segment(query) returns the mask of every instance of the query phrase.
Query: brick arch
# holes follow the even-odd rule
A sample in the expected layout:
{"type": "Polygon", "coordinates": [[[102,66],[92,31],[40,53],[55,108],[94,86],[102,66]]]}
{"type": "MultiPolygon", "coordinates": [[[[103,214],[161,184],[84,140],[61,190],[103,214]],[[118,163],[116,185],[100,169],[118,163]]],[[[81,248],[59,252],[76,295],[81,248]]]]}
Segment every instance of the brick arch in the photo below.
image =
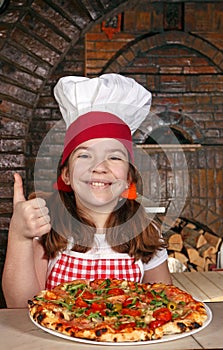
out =
{"type": "Polygon", "coordinates": [[[177,45],[186,47],[200,53],[211,61],[219,70],[223,71],[223,55],[222,51],[218,49],[211,44],[201,38],[198,37],[191,34],[180,31],[169,31],[162,33],[148,36],[141,39],[124,49],[117,53],[115,58],[111,59],[107,64],[104,71],[107,72],[118,72],[122,71],[123,66],[130,63],[132,59],[137,53],[138,51],[142,52],[146,52],[155,48],[170,45],[177,45]]]}
{"type": "MultiPolygon", "coordinates": [[[[144,57],[153,50],[159,50],[160,48],[168,51],[168,46],[176,47],[180,50],[187,50],[187,55],[191,52],[198,55],[203,56],[209,66],[211,71],[217,74],[221,73],[223,66],[223,53],[212,45],[206,41],[193,35],[179,31],[169,31],[160,34],[150,35],[130,44],[120,51],[107,65],[104,72],[115,72],[136,77],[139,81],[155,95],[161,92],[154,87],[153,82],[150,86],[150,80],[146,77],[157,74],[162,75],[162,71],[156,72],[153,71],[151,66],[145,66],[135,69],[137,64],[135,59],[144,57]]],[[[170,126],[174,123],[180,129],[182,133],[187,132],[191,137],[194,143],[205,143],[205,137],[203,131],[200,126],[189,112],[184,113],[181,105],[178,111],[175,109],[171,112],[171,106],[166,106],[160,114],[158,106],[158,115],[165,123],[170,126]]],[[[186,67],[185,74],[190,74],[190,67],[186,67]]],[[[152,122],[151,118],[148,118],[148,122],[150,130],[152,122]]],[[[156,97],[156,103],[160,98],[156,97]]]]}
{"type": "MultiPolygon", "coordinates": [[[[2,176],[0,173],[0,183],[6,183],[11,188],[13,181],[12,171],[18,171],[26,178],[26,172],[33,160],[29,161],[29,157],[36,145],[32,144],[35,137],[40,139],[44,131],[41,123],[36,123],[31,133],[30,125],[34,117],[44,120],[45,116],[42,107],[50,109],[56,105],[52,98],[51,88],[59,76],[64,74],[60,65],[64,58],[76,45],[79,49],[79,41],[83,39],[85,33],[94,21],[102,20],[108,13],[119,10],[129,2],[124,0],[116,0],[103,5],[98,2],[91,3],[77,0],[70,0],[65,2],[58,2],[30,1],[27,6],[12,1],[5,12],[1,16],[2,33],[1,38],[1,59],[0,72],[1,76],[0,89],[0,98],[1,136],[6,139],[16,139],[13,146],[12,141],[8,149],[6,144],[2,158],[2,176]]],[[[84,57],[76,54],[76,68],[74,63],[76,74],[84,75],[84,57]]],[[[2,226],[6,228],[10,220],[7,216],[2,226]]],[[[11,206],[6,214],[10,216],[11,206]]],[[[130,1],[132,6],[135,1],[130,1]]],[[[9,188],[8,193],[12,193],[9,188]]]]}
{"type": "Polygon", "coordinates": [[[33,109],[37,104],[45,84],[50,78],[52,74],[69,51],[85,33],[93,22],[101,19],[112,11],[117,10],[117,12],[123,3],[125,6],[128,1],[120,0],[110,2],[104,6],[96,2],[90,4],[84,1],[73,1],[60,2],[49,4],[45,2],[29,1],[29,6],[24,6],[15,2],[11,2],[5,12],[1,14],[2,33],[1,38],[1,69],[0,112],[11,114],[13,119],[27,113],[27,109],[33,109]]]}
{"type": "Polygon", "coordinates": [[[197,124],[189,115],[181,112],[181,111],[177,112],[173,111],[167,109],[166,111],[158,113],[150,113],[149,118],[146,119],[134,135],[134,139],[141,143],[145,142],[147,137],[153,132],[158,129],[164,126],[167,126],[174,129],[178,130],[188,141],[188,143],[202,143],[204,136],[197,124]]]}

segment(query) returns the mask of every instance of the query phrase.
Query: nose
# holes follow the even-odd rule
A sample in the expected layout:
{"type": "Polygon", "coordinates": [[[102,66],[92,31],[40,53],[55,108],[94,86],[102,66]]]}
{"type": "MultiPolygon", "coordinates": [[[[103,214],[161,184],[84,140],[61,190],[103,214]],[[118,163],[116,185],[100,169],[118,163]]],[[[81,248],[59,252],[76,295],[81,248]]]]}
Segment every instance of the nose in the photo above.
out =
{"type": "Polygon", "coordinates": [[[92,172],[105,173],[108,171],[108,168],[106,159],[102,159],[104,160],[95,160],[94,164],[92,164],[91,172],[92,170],[92,172]]]}

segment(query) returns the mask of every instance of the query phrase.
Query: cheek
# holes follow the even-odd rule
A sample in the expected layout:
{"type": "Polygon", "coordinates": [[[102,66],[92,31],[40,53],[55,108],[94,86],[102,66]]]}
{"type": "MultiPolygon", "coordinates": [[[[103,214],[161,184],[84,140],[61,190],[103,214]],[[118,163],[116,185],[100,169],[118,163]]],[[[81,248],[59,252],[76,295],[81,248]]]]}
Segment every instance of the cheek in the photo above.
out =
{"type": "Polygon", "coordinates": [[[79,176],[77,168],[76,170],[75,167],[72,167],[72,169],[70,169],[70,180],[71,184],[74,184],[77,180],[79,176]]]}
{"type": "Polygon", "coordinates": [[[115,169],[116,173],[116,177],[124,181],[127,181],[128,179],[128,167],[120,167],[122,168],[117,168],[115,169]]]}

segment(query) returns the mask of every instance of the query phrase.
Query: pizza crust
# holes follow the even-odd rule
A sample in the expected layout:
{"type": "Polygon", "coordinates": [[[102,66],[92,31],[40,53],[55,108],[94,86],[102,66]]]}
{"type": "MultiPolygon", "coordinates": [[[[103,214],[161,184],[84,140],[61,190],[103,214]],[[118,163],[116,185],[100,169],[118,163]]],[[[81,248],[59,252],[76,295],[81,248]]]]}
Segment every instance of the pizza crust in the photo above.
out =
{"type": "Polygon", "coordinates": [[[137,340],[138,341],[147,341],[152,339],[150,334],[149,333],[142,330],[137,330],[129,329],[124,331],[126,332],[114,332],[114,331],[111,327],[107,326],[106,326],[93,331],[92,330],[88,330],[81,332],[77,332],[76,335],[77,338],[84,338],[101,342],[126,342],[130,341],[132,342],[137,340]]]}

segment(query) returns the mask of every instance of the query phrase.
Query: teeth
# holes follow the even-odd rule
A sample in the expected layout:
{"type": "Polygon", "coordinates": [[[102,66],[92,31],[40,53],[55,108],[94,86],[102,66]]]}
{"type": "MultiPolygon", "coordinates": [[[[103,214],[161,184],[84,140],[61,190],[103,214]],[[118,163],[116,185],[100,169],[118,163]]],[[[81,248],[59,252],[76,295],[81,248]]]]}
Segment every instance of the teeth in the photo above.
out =
{"type": "Polygon", "coordinates": [[[92,182],[91,185],[97,187],[103,187],[107,184],[100,182],[92,182]]]}

